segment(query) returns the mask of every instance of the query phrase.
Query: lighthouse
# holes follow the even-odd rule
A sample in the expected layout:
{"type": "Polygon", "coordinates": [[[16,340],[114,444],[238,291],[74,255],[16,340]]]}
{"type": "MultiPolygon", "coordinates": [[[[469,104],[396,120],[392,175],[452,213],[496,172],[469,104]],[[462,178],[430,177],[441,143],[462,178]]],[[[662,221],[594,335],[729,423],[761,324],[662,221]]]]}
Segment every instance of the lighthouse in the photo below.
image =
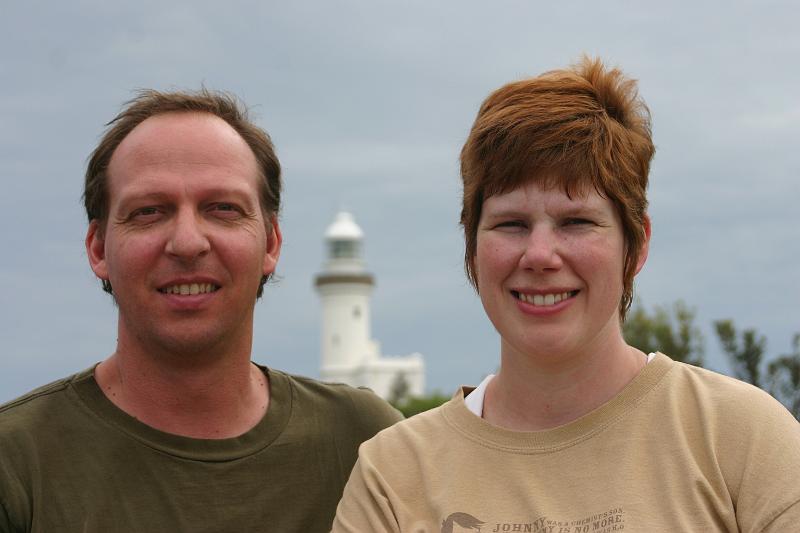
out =
{"type": "Polygon", "coordinates": [[[345,383],[355,386],[367,386],[384,399],[398,400],[397,395],[421,395],[424,391],[424,364],[422,356],[418,353],[402,357],[381,357],[380,344],[371,338],[371,325],[370,300],[375,284],[374,276],[366,270],[363,252],[364,234],[350,212],[340,211],[324,233],[326,258],[321,272],[315,278],[315,287],[320,298],[322,319],[320,340],[321,344],[321,377],[324,381],[345,383]]]}

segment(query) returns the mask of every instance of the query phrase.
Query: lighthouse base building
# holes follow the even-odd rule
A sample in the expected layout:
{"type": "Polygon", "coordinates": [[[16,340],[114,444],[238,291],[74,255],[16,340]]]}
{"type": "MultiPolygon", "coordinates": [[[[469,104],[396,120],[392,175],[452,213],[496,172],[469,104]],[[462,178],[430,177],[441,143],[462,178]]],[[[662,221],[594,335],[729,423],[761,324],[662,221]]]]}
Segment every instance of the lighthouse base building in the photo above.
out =
{"type": "Polygon", "coordinates": [[[374,277],[366,271],[362,253],[363,243],[363,233],[349,212],[340,212],[325,233],[327,256],[323,271],[315,277],[315,287],[320,297],[322,312],[321,345],[321,378],[325,381],[346,383],[350,385],[368,387],[384,399],[398,401],[409,396],[418,396],[424,394],[424,361],[422,355],[417,353],[405,356],[381,356],[379,343],[370,338],[370,298],[374,285],[374,277]]]}
{"type": "Polygon", "coordinates": [[[365,360],[358,364],[351,366],[325,367],[321,368],[321,380],[329,382],[347,383],[352,386],[367,387],[386,400],[396,401],[411,396],[420,396],[424,394],[424,362],[421,354],[416,353],[406,356],[377,356],[373,359],[365,360]]]}

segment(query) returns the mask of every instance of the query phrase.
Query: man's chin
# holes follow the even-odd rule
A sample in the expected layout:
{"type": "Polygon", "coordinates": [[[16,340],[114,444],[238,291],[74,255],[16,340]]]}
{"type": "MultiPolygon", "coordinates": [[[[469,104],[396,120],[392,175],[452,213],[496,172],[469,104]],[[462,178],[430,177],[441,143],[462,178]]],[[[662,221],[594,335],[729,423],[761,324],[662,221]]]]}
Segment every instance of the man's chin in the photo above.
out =
{"type": "Polygon", "coordinates": [[[224,346],[231,344],[226,341],[227,336],[207,330],[194,332],[188,331],[178,335],[173,332],[156,335],[149,334],[147,338],[140,337],[143,346],[149,346],[151,352],[161,360],[167,357],[176,363],[185,362],[196,365],[204,360],[212,361],[224,354],[224,346]]]}

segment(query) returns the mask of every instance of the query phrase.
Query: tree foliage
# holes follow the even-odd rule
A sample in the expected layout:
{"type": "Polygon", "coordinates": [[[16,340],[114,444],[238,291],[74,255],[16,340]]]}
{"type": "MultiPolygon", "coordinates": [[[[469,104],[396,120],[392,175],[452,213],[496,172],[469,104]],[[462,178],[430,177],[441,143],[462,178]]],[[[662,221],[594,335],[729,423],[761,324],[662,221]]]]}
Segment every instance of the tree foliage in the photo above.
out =
{"type": "Polygon", "coordinates": [[[448,401],[451,397],[442,394],[437,391],[431,394],[423,396],[414,396],[408,397],[402,401],[397,403],[392,402],[392,405],[396,408],[407,418],[439,406],[448,401]]]}
{"type": "Polygon", "coordinates": [[[757,334],[755,329],[746,329],[739,335],[732,320],[720,320],[713,323],[723,349],[730,361],[736,378],[754,385],[763,388],[761,376],[761,366],[766,349],[766,337],[757,334]]]}
{"type": "Polygon", "coordinates": [[[693,308],[688,307],[682,300],[678,300],[671,307],[656,306],[650,314],[640,304],[631,310],[623,326],[623,335],[627,343],[646,353],[659,351],[669,355],[672,359],[698,366],[703,366],[704,344],[704,339],[700,330],[694,323],[696,312],[693,308]]]}
{"type": "Polygon", "coordinates": [[[793,352],[779,357],[768,364],[769,392],[777,399],[783,403],[796,418],[800,421],[800,333],[796,333],[792,341],[793,352]]]}
{"type": "Polygon", "coordinates": [[[401,404],[408,399],[410,391],[410,385],[407,379],[404,372],[399,372],[395,377],[390,387],[389,396],[388,401],[393,405],[401,404]]]}

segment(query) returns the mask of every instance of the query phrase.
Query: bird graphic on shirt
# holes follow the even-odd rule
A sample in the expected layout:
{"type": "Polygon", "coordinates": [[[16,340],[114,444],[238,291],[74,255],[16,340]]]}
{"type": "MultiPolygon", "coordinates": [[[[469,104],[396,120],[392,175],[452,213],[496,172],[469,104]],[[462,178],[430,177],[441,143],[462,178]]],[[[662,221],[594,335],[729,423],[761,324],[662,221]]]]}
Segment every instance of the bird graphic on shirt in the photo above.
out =
{"type": "Polygon", "coordinates": [[[442,523],[441,533],[453,533],[454,523],[464,528],[471,529],[480,532],[481,527],[486,523],[469,514],[461,512],[457,512],[449,515],[442,523]]]}

